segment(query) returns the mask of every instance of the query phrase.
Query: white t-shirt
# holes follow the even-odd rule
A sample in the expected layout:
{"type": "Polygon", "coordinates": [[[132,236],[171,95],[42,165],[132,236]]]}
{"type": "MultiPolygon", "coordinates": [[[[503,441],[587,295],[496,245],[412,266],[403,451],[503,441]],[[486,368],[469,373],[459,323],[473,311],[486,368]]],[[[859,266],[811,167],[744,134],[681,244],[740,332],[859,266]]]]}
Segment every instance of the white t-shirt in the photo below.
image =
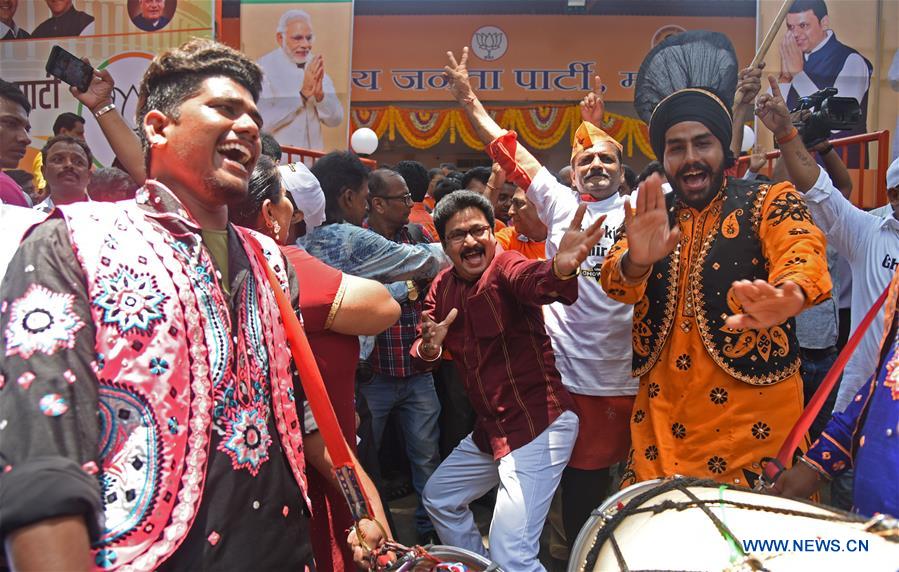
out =
{"type": "MultiPolygon", "coordinates": [[[[636,395],[638,380],[632,376],[632,350],[633,306],[610,299],[600,285],[600,269],[607,253],[614,244],[615,235],[624,222],[624,202],[628,199],[617,194],[605,200],[589,203],[582,223],[585,228],[603,214],[608,215],[604,223],[605,234],[581,266],[578,301],[569,306],[556,303],[544,307],[545,325],[556,355],[556,364],[564,384],[571,392],[582,395],[609,396],[636,395]]],[[[569,226],[580,203],[569,187],[562,185],[546,168],[541,168],[527,190],[527,196],[536,206],[540,218],[549,229],[549,235],[546,241],[546,255],[549,260],[557,252],[560,240],[569,226]]]]}
{"type": "MultiPolygon", "coordinates": [[[[824,233],[828,241],[850,264],[852,276],[851,311],[851,331],[854,333],[862,319],[889,283],[899,262],[899,221],[893,217],[883,218],[861,210],[850,203],[834,186],[826,172],[822,168],[815,185],[804,195],[814,221],[824,233]]],[[[882,309],[867,331],[845,368],[834,410],[838,412],[843,411],[860,388],[875,371],[879,356],[879,347],[884,327],[884,313],[882,309]]]]}

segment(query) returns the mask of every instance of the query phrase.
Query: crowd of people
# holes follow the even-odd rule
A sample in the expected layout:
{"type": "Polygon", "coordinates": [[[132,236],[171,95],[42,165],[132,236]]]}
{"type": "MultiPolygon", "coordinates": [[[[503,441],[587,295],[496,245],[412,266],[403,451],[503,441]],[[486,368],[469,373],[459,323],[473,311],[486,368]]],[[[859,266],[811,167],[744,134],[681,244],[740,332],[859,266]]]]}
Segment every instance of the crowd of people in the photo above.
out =
{"type": "Polygon", "coordinates": [[[733,168],[744,109],[731,109],[715,92],[697,87],[673,92],[656,107],[648,128],[656,161],[639,174],[623,163],[623,146],[604,131],[601,80],[584,97],[568,165],[544,166],[485,110],[468,79],[468,51],[447,55],[446,82],[484,144],[492,165],[466,171],[409,160],[371,170],[352,152],[332,151],[310,166],[286,162],[256,103],[268,85],[259,66],[238,51],[208,40],[194,40],[154,58],[140,84],[137,136],[112,104],[113,78],[97,71],[87,92],[71,92],[93,114],[116,156],[115,166],[97,169],[84,135],[84,117],[61,114],[30,171],[16,171],[29,141],[29,103],[17,86],[0,80],[0,168],[0,320],[0,529],[11,568],[303,569],[340,570],[369,565],[394,528],[385,493],[383,449],[406,456],[416,500],[414,543],[448,544],[489,557],[506,571],[541,570],[540,537],[552,509],[561,511],[562,533],[569,544],[614,487],[680,474],[804,498],[832,479],[831,503],[868,515],[899,512],[893,485],[899,475],[895,314],[899,285],[899,161],[887,171],[889,206],[881,214],[864,212],[847,200],[853,184],[830,144],[805,149],[776,80],[757,66],[742,69],[735,99],[773,132],[782,156],[769,179],[757,157],[742,177],[733,168]],[[887,307],[867,332],[794,462],[772,483],[764,480],[763,458],[774,457],[835,358],[840,324],[836,304],[840,257],[851,272],[852,330],[888,285],[887,307]],[[283,291],[304,328],[371,516],[354,524],[319,415],[309,405],[277,293],[283,291]],[[493,509],[487,548],[470,507],[484,501],[493,509]],[[403,449],[389,428],[395,418],[403,449]]]}

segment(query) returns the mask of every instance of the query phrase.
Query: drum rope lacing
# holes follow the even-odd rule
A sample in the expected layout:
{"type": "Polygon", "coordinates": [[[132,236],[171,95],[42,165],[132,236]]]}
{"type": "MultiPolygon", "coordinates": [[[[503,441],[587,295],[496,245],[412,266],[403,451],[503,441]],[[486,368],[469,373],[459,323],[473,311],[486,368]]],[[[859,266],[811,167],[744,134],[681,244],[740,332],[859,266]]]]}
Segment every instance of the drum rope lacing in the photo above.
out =
{"type": "MultiPolygon", "coordinates": [[[[845,522],[849,520],[862,525],[864,530],[891,540],[899,541],[899,531],[892,521],[888,523],[878,518],[866,520],[856,515],[840,511],[833,515],[807,512],[799,510],[765,506],[763,507],[725,499],[700,499],[686,488],[692,486],[719,487],[745,490],[739,487],[730,487],[710,480],[682,478],[670,481],[634,497],[609,518],[606,514],[598,514],[605,522],[596,535],[585,558],[584,570],[593,570],[602,545],[608,540],[612,548],[621,571],[625,572],[630,570],[614,536],[614,531],[624,518],[638,513],[650,513],[657,514],[671,510],[680,511],[692,508],[699,508],[710,518],[722,535],[751,569],[762,564],[758,560],[745,554],[738,540],[724,523],[710,511],[707,505],[716,505],[835,522],[845,522]],[[641,507],[643,503],[672,490],[678,490],[692,500],[684,502],[665,500],[657,505],[641,507]],[[882,529],[884,524],[892,527],[885,530],[874,531],[879,525],[882,529]]],[[[815,506],[811,502],[795,499],[800,502],[815,506]]]]}

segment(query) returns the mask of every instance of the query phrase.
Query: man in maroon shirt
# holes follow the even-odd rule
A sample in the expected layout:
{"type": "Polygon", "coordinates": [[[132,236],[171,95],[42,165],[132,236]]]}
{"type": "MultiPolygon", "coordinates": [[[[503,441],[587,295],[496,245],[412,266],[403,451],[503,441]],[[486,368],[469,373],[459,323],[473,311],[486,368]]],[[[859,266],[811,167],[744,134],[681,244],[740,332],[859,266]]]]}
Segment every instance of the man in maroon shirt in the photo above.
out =
{"type": "Polygon", "coordinates": [[[425,488],[422,500],[443,542],[488,556],[468,504],[499,484],[489,541],[491,558],[505,570],[521,572],[543,569],[538,560],[539,538],[551,500],[576,439],[578,424],[571,398],[563,386],[544,327],[541,306],[558,301],[569,305],[577,299],[578,286],[575,278],[590,249],[602,237],[602,217],[584,231],[580,228],[586,205],[580,206],[553,259],[532,262],[519,253],[496,248],[493,209],[485,197],[471,191],[456,191],[440,201],[432,215],[444,249],[454,264],[436,277],[426,299],[419,336],[410,350],[418,368],[437,363],[444,348],[450,350],[464,374],[465,389],[477,416],[474,432],[466,437],[432,475],[425,488]]]}

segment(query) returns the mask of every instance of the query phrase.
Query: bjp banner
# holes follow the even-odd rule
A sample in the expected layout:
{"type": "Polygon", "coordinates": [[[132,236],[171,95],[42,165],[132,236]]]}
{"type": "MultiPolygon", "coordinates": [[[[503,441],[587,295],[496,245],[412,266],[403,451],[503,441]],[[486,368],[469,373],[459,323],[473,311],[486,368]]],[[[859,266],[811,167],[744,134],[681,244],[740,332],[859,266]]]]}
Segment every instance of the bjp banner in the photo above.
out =
{"type": "Polygon", "coordinates": [[[346,148],[348,137],[350,58],[353,40],[353,0],[243,0],[241,4],[241,50],[262,67],[264,75],[259,109],[264,121],[264,129],[272,134],[281,144],[319,151],[346,148]]]}
{"type": "Polygon", "coordinates": [[[93,153],[98,166],[111,166],[114,156],[94,118],[69,92],[69,86],[48,74],[45,69],[51,49],[57,45],[78,57],[87,57],[94,68],[108,70],[115,81],[113,100],[127,122],[134,128],[138,86],[150,60],[158,53],[194,37],[212,38],[213,34],[214,0],[9,0],[0,4],[0,77],[19,86],[31,104],[31,146],[18,167],[31,172],[35,155],[52,134],[52,126],[57,116],[64,112],[73,112],[85,118],[85,138],[93,153]]]}

